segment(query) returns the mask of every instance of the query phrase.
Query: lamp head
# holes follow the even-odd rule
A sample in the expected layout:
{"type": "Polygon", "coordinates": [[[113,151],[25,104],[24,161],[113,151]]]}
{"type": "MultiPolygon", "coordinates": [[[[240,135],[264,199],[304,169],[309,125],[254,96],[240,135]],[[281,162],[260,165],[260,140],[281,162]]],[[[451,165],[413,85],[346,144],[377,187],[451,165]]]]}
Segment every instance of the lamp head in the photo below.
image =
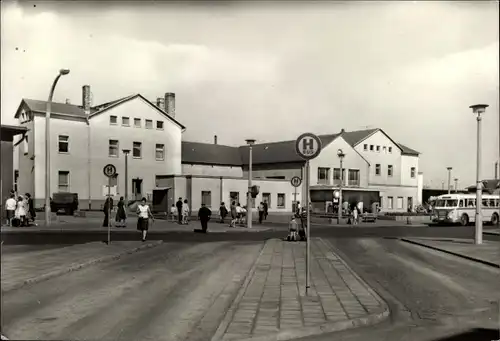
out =
{"type": "Polygon", "coordinates": [[[256,140],[254,139],[247,139],[245,140],[247,144],[251,146],[251,145],[255,144],[256,140]]]}
{"type": "Polygon", "coordinates": [[[337,156],[341,158],[345,156],[345,154],[344,154],[342,149],[338,149],[337,154],[337,156]]]}
{"type": "Polygon", "coordinates": [[[124,149],[121,151],[125,154],[126,154],[130,153],[130,149],[124,149]]]}
{"type": "Polygon", "coordinates": [[[60,69],[59,73],[61,74],[59,75],[66,75],[70,73],[70,70],[68,69],[60,69]]]}
{"type": "Polygon", "coordinates": [[[447,170],[450,171],[452,170],[452,167],[447,167],[447,170]]]}
{"type": "Polygon", "coordinates": [[[480,114],[484,113],[486,109],[489,105],[485,104],[477,104],[475,105],[471,105],[470,108],[472,108],[474,114],[480,114]]]}

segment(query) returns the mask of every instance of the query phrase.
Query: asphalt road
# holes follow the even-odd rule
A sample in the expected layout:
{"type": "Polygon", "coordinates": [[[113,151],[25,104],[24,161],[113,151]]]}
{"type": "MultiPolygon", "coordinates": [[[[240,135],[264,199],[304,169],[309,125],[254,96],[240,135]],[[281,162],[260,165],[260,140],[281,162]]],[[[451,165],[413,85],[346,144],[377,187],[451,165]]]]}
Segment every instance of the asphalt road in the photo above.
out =
{"type": "Polygon", "coordinates": [[[500,270],[456,257],[393,239],[341,239],[331,238],[329,240],[341,257],[373,288],[379,293],[390,306],[391,316],[389,320],[375,326],[316,337],[308,337],[307,341],[329,341],[333,339],[345,341],[368,339],[375,341],[383,341],[416,340],[420,341],[455,340],[500,340],[498,329],[500,325],[499,312],[500,293],[498,289],[500,281],[500,270]]]}
{"type": "Polygon", "coordinates": [[[116,261],[97,265],[3,294],[2,301],[3,332],[11,339],[72,340],[83,339],[106,340],[169,340],[201,341],[207,339],[207,335],[213,335],[224,313],[228,308],[239,288],[240,284],[261,248],[262,243],[234,243],[166,243],[151,249],[126,256],[116,261]]]}
{"type": "MultiPolygon", "coordinates": [[[[399,226],[374,226],[338,227],[334,226],[314,226],[311,230],[311,236],[321,237],[348,238],[399,237],[430,237],[453,238],[474,238],[474,227],[449,226],[435,227],[409,226],[405,225],[399,226]]],[[[286,236],[286,227],[280,224],[275,225],[265,225],[274,229],[272,231],[254,232],[214,232],[206,234],[193,233],[189,230],[184,232],[176,231],[157,231],[151,230],[147,237],[151,240],[159,240],[181,242],[239,241],[260,241],[272,238],[282,238],[286,236]]],[[[2,232],[1,238],[5,245],[46,244],[73,244],[107,240],[107,229],[101,232],[89,231],[74,231],[26,232],[21,231],[2,232]]],[[[111,232],[111,240],[127,241],[140,239],[140,234],[134,229],[127,229],[111,232]]],[[[483,238],[487,240],[500,241],[500,236],[490,235],[485,234],[483,238]]],[[[192,227],[198,228],[198,224],[192,227]]]]}

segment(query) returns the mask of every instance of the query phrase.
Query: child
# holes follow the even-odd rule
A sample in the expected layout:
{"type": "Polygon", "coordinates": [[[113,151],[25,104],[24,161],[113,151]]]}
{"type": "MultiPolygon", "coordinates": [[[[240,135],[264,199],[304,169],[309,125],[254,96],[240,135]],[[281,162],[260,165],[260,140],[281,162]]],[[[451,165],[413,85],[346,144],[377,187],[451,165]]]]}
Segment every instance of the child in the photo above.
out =
{"type": "Polygon", "coordinates": [[[178,211],[175,205],[176,204],[172,204],[171,206],[170,213],[170,217],[172,222],[176,222],[177,220],[177,215],[178,211]]]}
{"type": "Polygon", "coordinates": [[[298,239],[298,224],[295,216],[292,216],[292,218],[289,225],[289,233],[287,237],[287,241],[297,241],[298,239]]]}

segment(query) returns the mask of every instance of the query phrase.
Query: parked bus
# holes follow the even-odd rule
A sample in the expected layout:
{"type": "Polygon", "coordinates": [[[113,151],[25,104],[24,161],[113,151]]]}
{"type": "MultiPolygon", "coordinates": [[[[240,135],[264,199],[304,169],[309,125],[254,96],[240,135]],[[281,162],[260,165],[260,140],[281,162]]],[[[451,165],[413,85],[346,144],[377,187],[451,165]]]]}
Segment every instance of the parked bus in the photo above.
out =
{"type": "MultiPolygon", "coordinates": [[[[476,195],[474,194],[446,194],[437,197],[433,211],[432,221],[438,223],[459,223],[464,226],[468,225],[470,223],[475,223],[476,195]]],[[[482,217],[483,223],[490,223],[494,225],[499,225],[500,195],[486,195],[482,195],[482,217]]]]}

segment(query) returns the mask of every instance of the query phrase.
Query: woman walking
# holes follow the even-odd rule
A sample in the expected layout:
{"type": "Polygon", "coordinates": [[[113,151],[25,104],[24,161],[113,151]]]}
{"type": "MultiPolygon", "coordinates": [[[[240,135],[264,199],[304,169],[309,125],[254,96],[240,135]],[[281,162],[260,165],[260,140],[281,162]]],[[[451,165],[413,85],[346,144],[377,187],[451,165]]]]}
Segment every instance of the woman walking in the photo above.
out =
{"type": "Polygon", "coordinates": [[[190,212],[189,208],[188,201],[189,200],[185,199],[182,208],[182,224],[187,225],[188,225],[188,220],[190,212]]]}
{"type": "Polygon", "coordinates": [[[142,198],[141,202],[138,204],[137,209],[138,218],[137,225],[137,230],[142,231],[142,241],[144,242],[146,239],[148,228],[149,223],[149,219],[150,217],[153,222],[154,218],[149,207],[150,206],[146,204],[146,198],[142,198]]]}
{"type": "Polygon", "coordinates": [[[23,197],[21,196],[18,197],[16,212],[15,214],[16,218],[18,218],[20,222],[20,226],[26,226],[26,219],[27,211],[26,207],[27,207],[26,203],[23,197]]]}
{"type": "Polygon", "coordinates": [[[124,197],[122,196],[117,204],[117,211],[115,221],[116,219],[116,226],[119,227],[126,227],[126,215],[125,206],[124,197]]]}

